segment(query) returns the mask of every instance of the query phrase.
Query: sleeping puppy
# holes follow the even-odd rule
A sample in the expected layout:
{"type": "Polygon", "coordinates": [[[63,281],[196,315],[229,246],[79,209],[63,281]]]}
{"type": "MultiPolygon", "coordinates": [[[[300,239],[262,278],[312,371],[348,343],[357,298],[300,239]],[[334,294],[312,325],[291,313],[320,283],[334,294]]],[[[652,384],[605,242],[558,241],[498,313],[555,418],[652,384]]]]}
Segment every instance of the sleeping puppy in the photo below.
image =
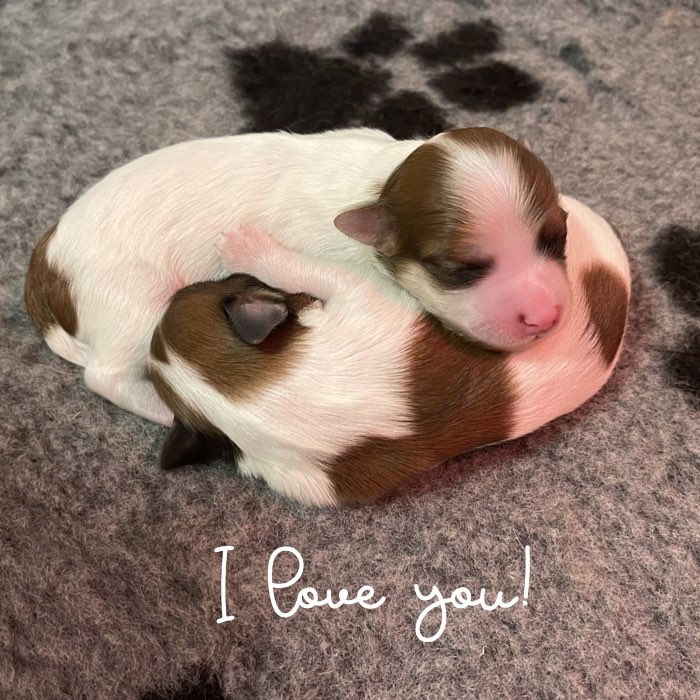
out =
{"type": "Polygon", "coordinates": [[[289,250],[258,230],[236,231],[224,237],[218,247],[226,265],[254,276],[236,275],[224,281],[199,283],[176,294],[153,336],[149,368],[156,388],[178,419],[162,451],[161,463],[167,469],[224,455],[233,458],[242,474],[263,478],[272,489],[309,504],[330,505],[375,499],[441,462],[468,450],[521,436],[570,411],[595,394],[608,379],[619,355],[627,317],[630,283],[627,257],[609,224],[578,201],[562,197],[562,205],[568,212],[567,270],[572,288],[571,310],[557,329],[537,344],[513,354],[501,354],[467,341],[441,324],[402,288],[379,292],[371,277],[346,266],[320,267],[311,256],[289,250]],[[270,289],[259,281],[288,290],[270,289]]]}
{"type": "Polygon", "coordinates": [[[549,170],[526,146],[495,130],[475,128],[450,131],[428,140],[397,141],[379,131],[356,129],[305,136],[284,133],[243,135],[183,143],[149,154],[112,172],[78,199],[38,244],[32,256],[25,286],[26,308],[51,349],[69,361],[82,365],[88,387],[124,408],[155,421],[170,425],[172,413],[156,394],[146,372],[150,338],[173,293],[194,282],[225,278],[229,273],[213,246],[221,232],[247,225],[268,232],[283,245],[316,258],[318,267],[344,263],[367,277],[381,293],[391,294],[396,281],[428,311],[456,333],[492,349],[511,350],[525,347],[544,336],[564,318],[570,301],[564,263],[566,223],[549,170]]]}

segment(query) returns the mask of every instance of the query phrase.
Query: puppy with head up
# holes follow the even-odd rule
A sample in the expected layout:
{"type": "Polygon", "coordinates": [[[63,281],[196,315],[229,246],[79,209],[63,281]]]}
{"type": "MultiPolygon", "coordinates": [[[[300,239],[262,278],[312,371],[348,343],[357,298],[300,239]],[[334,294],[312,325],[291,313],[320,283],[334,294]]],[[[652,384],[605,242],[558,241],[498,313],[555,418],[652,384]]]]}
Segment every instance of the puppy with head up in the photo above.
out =
{"type": "Polygon", "coordinates": [[[567,220],[548,169],[526,146],[502,133],[482,127],[450,131],[427,140],[396,141],[385,133],[367,129],[354,129],[304,136],[283,133],[243,135],[189,142],[162,149],[115,170],[81,196],[35,247],[25,285],[26,308],[50,347],[61,356],[84,367],[86,385],[121,407],[168,425],[173,414],[155,392],[146,372],[150,339],[173,293],[191,283],[228,277],[230,270],[222,262],[213,245],[220,233],[246,226],[269,232],[280,244],[315,258],[317,267],[344,265],[367,278],[378,295],[392,297],[396,283],[448,329],[484,347],[504,351],[519,350],[546,336],[565,320],[571,301],[564,260],[567,220]]]}
{"type": "Polygon", "coordinates": [[[630,286],[627,258],[610,225],[578,201],[562,197],[561,204],[568,213],[569,238],[561,254],[570,282],[570,307],[556,329],[537,344],[508,355],[467,340],[437,321],[402,287],[378,290],[371,275],[342,265],[318,265],[314,257],[290,250],[258,230],[235,230],[221,239],[217,247],[226,266],[243,271],[224,280],[196,284],[177,293],[156,329],[151,346],[150,373],[161,396],[177,418],[161,454],[162,467],[171,468],[223,456],[234,460],[242,474],[262,478],[272,489],[309,504],[331,505],[376,499],[445,460],[471,449],[521,436],[570,411],[595,394],[607,380],[619,356],[626,323],[630,286]]]}

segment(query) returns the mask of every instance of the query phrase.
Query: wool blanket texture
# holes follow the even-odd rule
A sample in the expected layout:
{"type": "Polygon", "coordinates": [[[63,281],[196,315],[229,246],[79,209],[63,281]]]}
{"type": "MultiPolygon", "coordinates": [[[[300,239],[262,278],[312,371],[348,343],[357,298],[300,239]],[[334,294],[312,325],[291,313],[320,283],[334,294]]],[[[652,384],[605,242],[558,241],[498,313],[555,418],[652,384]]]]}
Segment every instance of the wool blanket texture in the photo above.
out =
{"type": "Polygon", "coordinates": [[[157,0],[0,0],[0,663],[0,697],[15,700],[155,700],[273,698],[455,698],[688,698],[700,696],[700,209],[698,178],[700,171],[700,14],[694,1],[547,0],[539,3],[510,0],[203,0],[192,2],[157,0]],[[593,400],[528,437],[458,457],[376,505],[328,510],[299,507],[219,463],[165,474],[156,465],[166,430],[120,410],[85,388],[80,370],[52,354],[31,326],[22,302],[23,280],[33,245],[81,192],[120,164],[170,143],[216,135],[282,129],[303,133],[352,126],[375,126],[403,138],[480,124],[526,139],[552,170],[561,191],[577,197],[616,225],[631,260],[633,293],[625,350],[610,382],[593,400]],[[364,585],[375,590],[362,604],[312,607],[309,590],[289,617],[302,587],[353,600],[364,585]],[[301,579],[284,588],[300,567],[293,551],[273,552],[293,547],[305,561],[301,579]],[[220,603],[224,546],[226,611],[220,603]],[[490,610],[499,591],[510,606],[490,610]]]}

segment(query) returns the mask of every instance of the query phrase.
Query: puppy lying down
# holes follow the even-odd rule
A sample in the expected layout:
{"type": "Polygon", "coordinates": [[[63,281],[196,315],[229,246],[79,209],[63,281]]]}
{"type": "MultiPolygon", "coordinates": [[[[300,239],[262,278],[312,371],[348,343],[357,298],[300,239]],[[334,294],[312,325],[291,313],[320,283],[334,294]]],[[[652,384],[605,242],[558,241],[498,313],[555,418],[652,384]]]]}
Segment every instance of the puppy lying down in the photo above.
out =
{"type": "Polygon", "coordinates": [[[379,292],[367,275],[343,264],[322,265],[304,253],[294,252],[258,230],[238,230],[224,236],[217,245],[224,264],[238,273],[224,280],[194,284],[176,293],[153,336],[150,355],[150,374],[160,396],[177,418],[161,454],[162,466],[170,468],[226,455],[235,461],[241,473],[262,478],[274,490],[306,503],[330,505],[375,499],[443,461],[471,449],[519,437],[572,410],[594,395],[608,379],[620,354],[628,310],[630,278],[626,255],[610,224],[578,201],[562,196],[561,205],[567,213],[566,272],[570,281],[571,307],[564,320],[540,342],[510,355],[471,343],[443,326],[400,286],[379,292]]]}
{"type": "Polygon", "coordinates": [[[518,141],[490,128],[466,128],[446,132],[428,140],[396,141],[387,134],[369,129],[350,129],[311,135],[249,134],[188,142],[164,148],[117,168],[79,197],[34,249],[26,279],[25,298],[29,314],[53,352],[83,367],[86,386],[121,407],[170,426],[173,416],[147,379],[148,348],[155,328],[175,291],[198,281],[226,278],[233,270],[223,266],[214,245],[221,232],[252,225],[265,231],[285,245],[331,263],[352,265],[373,279],[378,289],[399,284],[451,330],[496,350],[511,350],[531,345],[552,330],[568,312],[569,289],[562,262],[567,228],[552,177],[543,162],[518,141]]]}

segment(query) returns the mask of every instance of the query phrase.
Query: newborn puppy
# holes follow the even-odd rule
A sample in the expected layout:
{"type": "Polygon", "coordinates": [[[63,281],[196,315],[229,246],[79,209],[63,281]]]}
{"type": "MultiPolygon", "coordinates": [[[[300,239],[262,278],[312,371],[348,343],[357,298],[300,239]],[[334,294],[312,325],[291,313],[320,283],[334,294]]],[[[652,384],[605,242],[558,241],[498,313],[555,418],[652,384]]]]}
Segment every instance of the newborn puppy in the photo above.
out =
{"type": "Polygon", "coordinates": [[[521,436],[570,411],[595,394],[607,380],[619,356],[627,315],[630,281],[626,255],[608,223],[579,202],[562,197],[569,221],[567,268],[572,287],[572,306],[559,328],[536,345],[510,355],[493,352],[446,329],[401,288],[381,294],[370,278],[345,266],[319,267],[311,256],[291,251],[257,230],[232,232],[218,244],[225,262],[271,285],[284,285],[288,292],[263,288],[255,278],[236,275],[224,281],[197,284],[176,294],[155,332],[151,348],[150,368],[155,386],[178,419],[162,452],[162,465],[169,468],[226,454],[234,459],[241,473],[262,478],[272,489],[306,503],[324,505],[373,500],[446,459],[475,448],[521,436]],[[312,296],[324,304],[311,304],[312,296]]]}
{"type": "Polygon", "coordinates": [[[267,287],[250,275],[236,274],[222,281],[197,283],[177,292],[154,336],[151,347],[151,374],[166,403],[175,411],[175,422],[161,453],[161,467],[171,469],[181,465],[205,462],[218,457],[230,457],[235,461],[240,453],[236,445],[195,410],[180,400],[163,380],[156,367],[159,362],[168,362],[162,339],[166,336],[176,336],[183,344],[183,353],[210,370],[225,382],[228,376],[241,386],[258,373],[270,375],[278,361],[288,353],[283,349],[299,342],[304,332],[296,319],[303,309],[319,308],[320,302],[307,294],[290,294],[267,287]],[[186,328],[186,333],[179,335],[177,325],[186,328]]]}
{"type": "Polygon", "coordinates": [[[268,232],[285,246],[315,257],[317,267],[342,262],[367,275],[379,292],[391,294],[396,282],[410,292],[424,308],[459,334],[494,349],[511,350],[524,347],[546,334],[564,318],[570,300],[564,262],[566,223],[549,170],[524,145],[492,129],[474,128],[447,132],[428,140],[397,141],[379,131],[356,129],[305,136],[282,133],[251,134],[183,143],[155,152],[115,170],[80,197],[38,244],[31,259],[25,287],[26,308],[51,349],[71,362],[84,366],[87,386],[122,407],[167,425],[173,416],[154,391],[146,372],[149,342],[173,292],[195,282],[228,276],[213,245],[221,232],[249,225],[268,232]]]}

